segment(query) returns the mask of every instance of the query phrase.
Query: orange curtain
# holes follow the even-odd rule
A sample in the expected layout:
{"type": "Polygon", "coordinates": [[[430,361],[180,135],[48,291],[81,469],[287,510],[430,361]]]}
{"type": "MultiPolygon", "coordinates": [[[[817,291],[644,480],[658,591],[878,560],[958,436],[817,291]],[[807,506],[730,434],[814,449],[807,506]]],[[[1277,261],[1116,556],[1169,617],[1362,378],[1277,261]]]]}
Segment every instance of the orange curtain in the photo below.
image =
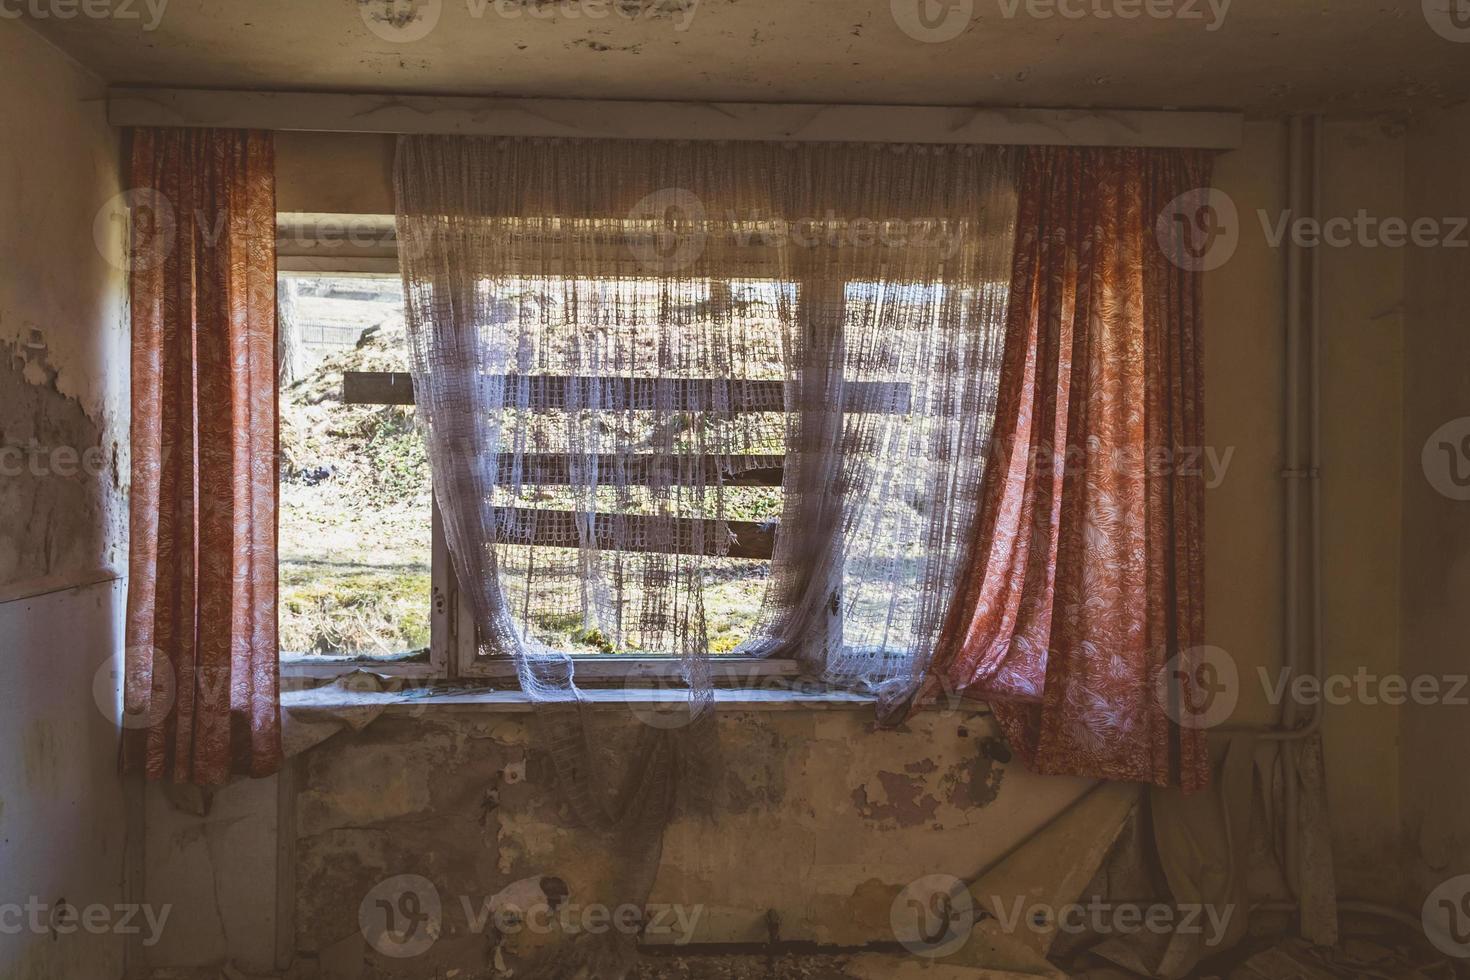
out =
{"type": "Polygon", "coordinates": [[[213,786],[237,775],[264,776],[281,766],[276,605],[276,357],[274,150],[270,133],[203,129],[139,129],[130,133],[132,376],[130,556],[123,767],[145,772],[148,778],[213,786]]]}
{"type": "Polygon", "coordinates": [[[1209,780],[1204,732],[1175,725],[1159,675],[1172,658],[1203,643],[1203,479],[1196,458],[1202,443],[1200,281],[1172,240],[1177,224],[1159,218],[1208,188],[1211,160],[1205,153],[1135,149],[1039,148],[1028,151],[1021,180],[1004,364],[992,447],[968,571],[959,583],[919,704],[945,691],[989,700],[1018,753],[1035,771],[1199,789],[1209,780]]]}

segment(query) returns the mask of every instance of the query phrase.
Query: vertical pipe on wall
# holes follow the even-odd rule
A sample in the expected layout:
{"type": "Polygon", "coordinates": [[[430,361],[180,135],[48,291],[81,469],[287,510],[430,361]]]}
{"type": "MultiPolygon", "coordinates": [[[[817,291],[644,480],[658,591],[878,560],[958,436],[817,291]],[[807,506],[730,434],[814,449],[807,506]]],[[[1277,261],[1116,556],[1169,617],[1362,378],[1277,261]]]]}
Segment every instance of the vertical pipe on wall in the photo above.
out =
{"type": "MultiPolygon", "coordinates": [[[[1285,239],[1285,331],[1284,438],[1282,477],[1284,481],[1284,530],[1283,555],[1284,569],[1283,662],[1289,673],[1294,674],[1299,665],[1301,558],[1300,554],[1301,462],[1302,296],[1302,247],[1291,234],[1285,239]]],[[[1302,218],[1303,127],[1301,118],[1293,115],[1288,124],[1287,159],[1287,209],[1292,223],[1302,218]]],[[[1286,699],[1281,706],[1280,727],[1289,730],[1294,728],[1297,712],[1293,699],[1286,699]]]]}
{"type": "MultiPolygon", "coordinates": [[[[1311,616],[1306,673],[1319,678],[1323,673],[1321,561],[1320,410],[1320,251],[1312,248],[1306,266],[1306,315],[1303,319],[1303,250],[1288,234],[1283,243],[1285,250],[1286,365],[1284,394],[1285,438],[1282,473],[1285,491],[1283,667],[1293,676],[1302,672],[1301,639],[1301,480],[1310,480],[1309,566],[1311,587],[1311,616]],[[1301,459],[1302,383],[1302,323],[1306,323],[1309,378],[1305,414],[1308,420],[1308,459],[1301,459]]],[[[1321,198],[1322,134],[1321,116],[1313,116],[1304,141],[1300,116],[1289,119],[1287,154],[1287,207],[1292,221],[1302,217],[1303,203],[1309,204],[1310,216],[1320,220],[1321,198]],[[1308,193],[1302,194],[1302,173],[1307,173],[1308,193]],[[1310,154],[1304,153],[1304,143],[1310,146],[1310,154]]],[[[1278,726],[1259,733],[1262,740],[1292,742],[1307,738],[1319,730],[1324,712],[1321,698],[1313,702],[1303,723],[1298,705],[1289,698],[1283,704],[1278,726]]]]}
{"type": "MultiPolygon", "coordinates": [[[[1283,461],[1284,497],[1284,569],[1283,660],[1289,683],[1299,666],[1298,645],[1300,630],[1300,538],[1301,362],[1301,278],[1302,262],[1301,247],[1290,234],[1286,239],[1285,268],[1285,364],[1284,407],[1285,423],[1283,461]]],[[[1282,831],[1283,867],[1291,894],[1299,895],[1298,866],[1298,796],[1294,746],[1287,744],[1282,747],[1280,755],[1283,777],[1283,824],[1282,831]]],[[[1302,120],[1294,115],[1288,122],[1287,171],[1287,206],[1291,222],[1300,219],[1302,200],[1302,120]]],[[[1288,732],[1296,727],[1297,714],[1292,698],[1287,698],[1281,707],[1280,727],[1288,732]]]]}
{"type": "MultiPolygon", "coordinates": [[[[1322,461],[1321,414],[1322,409],[1321,358],[1321,248],[1313,248],[1310,255],[1309,268],[1310,283],[1308,332],[1309,336],[1309,447],[1310,527],[1309,552],[1312,598],[1310,614],[1312,619],[1309,674],[1321,680],[1324,672],[1322,543],[1323,533],[1321,471],[1322,461]]],[[[1311,204],[1313,218],[1321,222],[1322,177],[1322,116],[1312,116],[1311,137],[1311,204]]],[[[1307,734],[1314,733],[1322,722],[1323,702],[1319,699],[1312,705],[1310,722],[1302,729],[1307,734]]]]}
{"type": "MultiPolygon", "coordinates": [[[[1321,298],[1320,251],[1308,251],[1304,277],[1303,248],[1288,236],[1286,247],[1287,360],[1285,404],[1286,419],[1284,569],[1285,573],[1284,660],[1289,678],[1304,673],[1301,652],[1302,577],[1307,573],[1309,626],[1306,674],[1320,679],[1324,669],[1323,623],[1321,477],[1321,298]],[[1302,567],[1300,512],[1302,480],[1308,481],[1307,569],[1302,567]],[[1302,332],[1306,329],[1306,386],[1307,458],[1302,460],[1302,332]]],[[[1321,700],[1314,701],[1303,724],[1297,702],[1289,697],[1283,704],[1279,729],[1265,736],[1282,743],[1280,756],[1283,776],[1283,865],[1288,886],[1294,896],[1299,894],[1300,852],[1299,795],[1296,754],[1302,741],[1319,731],[1324,714],[1321,700]]],[[[1313,116],[1304,146],[1301,119],[1290,119],[1288,138],[1288,206],[1293,220],[1300,218],[1304,202],[1312,219],[1321,219],[1322,117],[1313,116]],[[1307,173],[1306,194],[1302,190],[1302,171],[1307,173]]]]}

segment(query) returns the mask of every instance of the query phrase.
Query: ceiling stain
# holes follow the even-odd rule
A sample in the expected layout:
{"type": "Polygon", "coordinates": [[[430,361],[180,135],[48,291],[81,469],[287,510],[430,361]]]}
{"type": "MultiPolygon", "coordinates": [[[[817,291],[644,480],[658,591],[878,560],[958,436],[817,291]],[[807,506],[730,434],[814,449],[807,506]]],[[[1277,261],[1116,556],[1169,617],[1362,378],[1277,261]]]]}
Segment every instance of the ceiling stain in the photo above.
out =
{"type": "Polygon", "coordinates": [[[1009,15],[981,2],[950,39],[907,35],[890,3],[870,5],[859,22],[827,0],[482,0],[433,4],[393,0],[362,0],[341,4],[304,4],[291,0],[256,0],[248,5],[173,4],[151,32],[116,17],[30,20],[31,25],[106,80],[118,84],[249,89],[311,89],[525,97],[994,106],[1237,109],[1259,116],[1330,108],[1336,115],[1410,115],[1470,99],[1470,48],[1437,34],[1415,3],[1401,9],[1372,0],[1277,0],[1268,4],[1231,4],[1218,20],[1188,19],[1179,2],[1180,15],[1123,18],[1039,16],[1023,2],[1009,15]],[[619,60],[595,57],[614,52],[641,55],[636,74],[619,60]]]}

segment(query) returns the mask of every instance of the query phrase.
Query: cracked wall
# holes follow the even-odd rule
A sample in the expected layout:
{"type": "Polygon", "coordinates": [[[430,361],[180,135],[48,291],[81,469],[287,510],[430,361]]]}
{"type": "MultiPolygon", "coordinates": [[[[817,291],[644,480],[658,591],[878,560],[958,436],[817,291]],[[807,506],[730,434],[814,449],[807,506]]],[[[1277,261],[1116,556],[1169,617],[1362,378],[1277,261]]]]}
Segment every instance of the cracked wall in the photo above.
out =
{"type": "MultiPolygon", "coordinates": [[[[12,750],[0,754],[0,903],[67,903],[79,909],[122,901],[125,808],[116,769],[115,683],[106,667],[121,648],[125,515],[128,366],[120,226],[100,217],[119,190],[117,133],[106,124],[103,84],[13,19],[0,18],[0,160],[0,651],[7,673],[0,691],[0,741],[12,750]]],[[[0,936],[0,975],[10,980],[122,976],[124,950],[121,936],[30,929],[0,936]]]]}
{"type": "MultiPolygon", "coordinates": [[[[718,715],[721,763],[714,770],[718,802],[713,819],[682,815],[669,826],[658,862],[625,861],[606,838],[581,829],[552,782],[550,762],[527,715],[400,707],[358,732],[342,732],[296,759],[280,799],[280,779],[237,782],[217,793],[206,815],[183,814],[159,792],[150,791],[147,814],[148,902],[175,906],[164,940],[148,953],[151,966],[167,970],[230,962],[249,975],[272,973],[276,888],[280,887],[295,919],[288,929],[293,979],[346,980],[492,975],[522,962],[550,936],[531,928],[498,932],[494,915],[525,894],[554,894],[576,911],[634,896],[613,883],[656,868],[649,904],[659,921],[648,942],[766,943],[774,920],[781,938],[843,947],[893,940],[892,909],[904,885],[931,874],[967,876],[978,872],[1063,811],[1092,784],[1083,780],[1040,778],[993,757],[994,724],[976,712],[926,714],[896,731],[877,729],[869,709],[727,710],[718,715]],[[404,916],[434,909],[430,941],[413,957],[385,956],[370,940],[363,921],[380,900],[404,916]],[[424,902],[406,905],[392,887],[406,876],[423,880],[424,902]],[[277,842],[294,857],[278,881],[277,842]],[[922,800],[923,819],[915,821],[911,800],[922,800]]],[[[602,780],[618,785],[629,746],[645,727],[626,707],[595,708],[591,726],[602,780]]]]}
{"type": "Polygon", "coordinates": [[[127,451],[116,431],[104,436],[100,421],[88,415],[77,398],[64,395],[58,387],[59,370],[50,363],[39,329],[30,343],[17,344],[0,341],[0,508],[8,517],[0,536],[0,583],[30,591],[106,575],[118,566],[123,548],[124,477],[123,464],[127,451]]]}
{"type": "MultiPolygon", "coordinates": [[[[1091,784],[1081,780],[1043,779],[991,758],[991,719],[970,712],[925,714],[897,732],[876,729],[868,710],[723,711],[718,718],[722,762],[715,773],[721,802],[713,821],[683,816],[669,826],[649,903],[668,912],[668,931],[650,941],[764,943],[774,915],[782,938],[845,946],[892,940],[891,909],[902,887],[928,874],[973,875],[1060,812],[1091,784]]],[[[295,808],[296,952],[303,972],[326,980],[445,975],[512,966],[545,938],[531,930],[501,935],[476,920],[501,895],[551,880],[573,908],[610,900],[621,867],[604,839],[579,829],[552,784],[548,760],[525,723],[494,714],[446,714],[430,709],[421,716],[387,716],[359,733],[339,735],[302,757],[295,808]],[[428,879],[441,911],[435,939],[427,950],[403,962],[382,954],[365,939],[360,914],[386,882],[407,875],[428,879]]],[[[641,726],[625,709],[610,708],[593,721],[596,740],[613,758],[641,726]]],[[[614,786],[623,774],[614,762],[603,775],[614,786]]]]}

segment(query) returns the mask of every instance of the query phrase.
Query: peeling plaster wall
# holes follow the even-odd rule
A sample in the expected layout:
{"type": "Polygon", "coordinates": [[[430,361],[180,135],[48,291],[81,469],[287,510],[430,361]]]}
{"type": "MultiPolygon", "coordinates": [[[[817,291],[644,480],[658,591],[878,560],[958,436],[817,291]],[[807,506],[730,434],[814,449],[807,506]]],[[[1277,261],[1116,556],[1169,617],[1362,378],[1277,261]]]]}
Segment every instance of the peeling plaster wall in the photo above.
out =
{"type": "Polygon", "coordinates": [[[121,226],[105,208],[119,191],[118,135],[105,123],[101,84],[13,19],[0,27],[0,78],[12,96],[0,103],[0,126],[9,135],[0,149],[0,457],[0,599],[117,574],[125,563],[128,351],[121,226]]]}
{"type": "MultiPolygon", "coordinates": [[[[127,366],[123,276],[94,243],[94,217],[118,190],[116,133],[105,124],[101,83],[13,19],[0,19],[0,145],[0,656],[6,672],[0,694],[0,859],[0,903],[113,907],[123,897],[124,804],[116,769],[115,684],[107,662],[122,647],[121,616],[125,590],[116,573],[124,561],[127,366]],[[17,470],[16,446],[25,452],[17,470]]],[[[32,931],[29,917],[20,935],[0,934],[0,975],[9,980],[49,980],[56,977],[119,978],[125,942],[121,935],[32,931]]],[[[102,242],[113,245],[113,229],[103,225],[102,242]]]]}
{"type": "MultiPolygon", "coordinates": [[[[546,757],[536,751],[525,716],[433,709],[382,718],[361,732],[340,734],[296,760],[285,810],[279,810],[279,779],[238,782],[216,793],[206,814],[185,813],[151,787],[147,807],[147,902],[174,910],[162,942],[147,952],[149,966],[164,972],[229,962],[248,973],[269,973],[274,962],[278,884],[294,899],[294,933],[286,940],[303,975],[328,980],[352,977],[423,977],[428,970],[481,969],[487,961],[487,936],[471,927],[463,912],[529,876],[554,875],[567,881],[574,901],[586,902],[614,866],[604,844],[575,829],[548,783],[546,757]],[[444,905],[444,933],[430,955],[397,962],[374,953],[363,938],[358,910],[381,881],[410,873],[432,881],[444,905]],[[278,877],[277,842],[294,852],[294,859],[278,877]]],[[[782,937],[854,945],[891,938],[890,909],[902,886],[926,874],[970,875],[982,869],[1067,807],[1091,785],[1080,779],[1042,779],[992,757],[995,732],[989,719],[972,713],[933,713],[898,731],[875,731],[870,710],[721,711],[719,725],[725,764],[717,776],[723,799],[715,824],[686,818],[670,826],[651,902],[700,907],[696,942],[764,942],[768,908],[779,912],[782,937]]],[[[612,745],[636,733],[641,723],[623,708],[600,709],[595,730],[612,745]]],[[[511,958],[527,949],[524,936],[502,951],[511,958]]]]}
{"type": "MultiPolygon", "coordinates": [[[[714,772],[723,801],[714,822],[682,817],[669,828],[650,903],[681,906],[692,917],[694,942],[766,942],[768,909],[780,915],[780,936],[846,946],[892,939],[891,909],[902,887],[927,874],[969,876],[981,871],[1067,807],[1092,785],[1084,780],[1039,778],[997,755],[992,721],[976,712],[934,712],[894,732],[875,729],[870,709],[723,710],[717,718],[724,764],[714,772]]],[[[292,806],[296,957],[303,974],[327,980],[469,974],[495,961],[495,941],[465,915],[505,888],[533,876],[550,875],[566,881],[572,903],[609,900],[597,887],[616,867],[604,841],[577,830],[549,782],[549,764],[524,715],[432,708],[383,717],[361,732],[340,734],[300,757],[292,806]],[[432,949],[409,961],[377,954],[364,939],[358,912],[378,884],[398,875],[419,875],[431,881],[444,909],[442,930],[432,949]]],[[[176,904],[174,927],[149,958],[154,967],[174,968],[233,959],[242,970],[267,970],[275,921],[268,891],[275,878],[269,837],[276,825],[275,781],[237,783],[217,795],[209,818],[180,815],[156,794],[149,808],[149,900],[176,904]]],[[[636,715],[616,706],[595,710],[598,744],[619,745],[642,727],[636,715]]],[[[507,939],[500,953],[512,961],[537,941],[528,932],[507,939]]],[[[604,776],[614,784],[621,776],[614,765],[604,776]]]]}
{"type": "MultiPolygon", "coordinates": [[[[1445,496],[1429,481],[1422,454],[1432,434],[1453,420],[1470,418],[1470,248],[1419,249],[1409,254],[1403,380],[1405,395],[1401,468],[1404,497],[1402,594],[1404,674],[1461,675],[1467,674],[1466,638],[1470,633],[1470,501],[1445,496]]],[[[1463,763],[1463,748],[1470,743],[1470,710],[1462,705],[1406,706],[1402,711],[1404,832],[1414,874],[1410,898],[1415,907],[1440,881],[1470,872],[1470,777],[1463,763]]],[[[1408,214],[1470,218],[1470,106],[1426,119],[1407,134],[1408,214]]],[[[1438,480],[1449,476],[1446,457],[1430,446],[1438,480]]],[[[1462,443],[1458,476],[1463,480],[1470,460],[1462,443]]]]}

